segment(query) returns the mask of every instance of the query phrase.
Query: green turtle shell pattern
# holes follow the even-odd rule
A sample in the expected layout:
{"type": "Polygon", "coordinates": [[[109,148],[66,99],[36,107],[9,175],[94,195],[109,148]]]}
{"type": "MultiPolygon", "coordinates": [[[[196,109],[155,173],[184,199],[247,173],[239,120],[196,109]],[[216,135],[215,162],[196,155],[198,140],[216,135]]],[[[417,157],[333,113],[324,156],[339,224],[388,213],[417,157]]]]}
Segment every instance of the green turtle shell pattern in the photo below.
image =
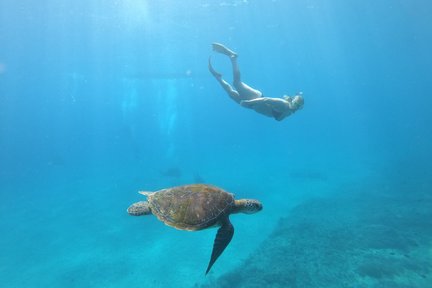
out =
{"type": "Polygon", "coordinates": [[[192,184],[160,190],[150,195],[148,198],[152,213],[161,221],[167,225],[182,230],[188,230],[192,231],[199,230],[211,227],[215,225],[222,219],[229,215],[234,204],[234,195],[214,186],[199,184],[192,184]]]}

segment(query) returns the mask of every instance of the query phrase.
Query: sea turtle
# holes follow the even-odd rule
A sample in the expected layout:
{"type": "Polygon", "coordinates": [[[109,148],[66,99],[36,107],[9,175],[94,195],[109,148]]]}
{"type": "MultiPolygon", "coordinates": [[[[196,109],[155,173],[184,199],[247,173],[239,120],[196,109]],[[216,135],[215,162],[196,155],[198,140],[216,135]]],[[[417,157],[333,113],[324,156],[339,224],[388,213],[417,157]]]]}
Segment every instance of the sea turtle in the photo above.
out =
{"type": "Polygon", "coordinates": [[[212,266],[230,242],[234,233],[234,228],[229,219],[229,215],[235,213],[242,213],[251,214],[262,210],[262,205],[258,200],[247,199],[235,200],[234,195],[219,188],[214,186],[203,184],[192,184],[164,189],[154,192],[147,192],[139,191],[140,194],[147,196],[147,201],[141,201],[133,204],[126,210],[130,215],[139,216],[152,214],[167,225],[182,230],[195,231],[213,227],[220,227],[217,232],[214,242],[212,254],[205,274],[209,272],[212,266]]]}

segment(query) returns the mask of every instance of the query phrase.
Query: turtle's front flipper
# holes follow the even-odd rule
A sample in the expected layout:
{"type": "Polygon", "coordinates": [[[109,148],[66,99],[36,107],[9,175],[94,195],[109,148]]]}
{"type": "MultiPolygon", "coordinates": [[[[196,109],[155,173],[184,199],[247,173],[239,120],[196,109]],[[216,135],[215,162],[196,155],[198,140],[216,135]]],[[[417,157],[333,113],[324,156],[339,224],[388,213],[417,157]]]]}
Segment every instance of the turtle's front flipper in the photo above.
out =
{"type": "Polygon", "coordinates": [[[226,219],[226,220],[218,230],[216,237],[215,237],[213,249],[210,261],[207,268],[206,273],[207,274],[220,255],[221,255],[230,242],[233,236],[234,232],[234,228],[230,221],[229,222],[229,218],[226,219]]]}

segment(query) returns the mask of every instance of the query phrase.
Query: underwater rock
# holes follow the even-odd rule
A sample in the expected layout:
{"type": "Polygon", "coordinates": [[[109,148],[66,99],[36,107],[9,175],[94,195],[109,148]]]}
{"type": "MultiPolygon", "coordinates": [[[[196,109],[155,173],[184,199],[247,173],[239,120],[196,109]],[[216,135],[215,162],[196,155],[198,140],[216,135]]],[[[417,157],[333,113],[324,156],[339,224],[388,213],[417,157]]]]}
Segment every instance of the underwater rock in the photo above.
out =
{"type": "Polygon", "coordinates": [[[432,287],[432,261],[430,251],[430,244],[432,240],[432,228],[429,223],[432,218],[432,199],[424,199],[420,202],[415,197],[407,198],[403,196],[390,197],[360,194],[328,199],[317,199],[306,202],[294,208],[288,216],[280,220],[273,232],[247,260],[238,268],[201,287],[335,287],[432,287]]]}

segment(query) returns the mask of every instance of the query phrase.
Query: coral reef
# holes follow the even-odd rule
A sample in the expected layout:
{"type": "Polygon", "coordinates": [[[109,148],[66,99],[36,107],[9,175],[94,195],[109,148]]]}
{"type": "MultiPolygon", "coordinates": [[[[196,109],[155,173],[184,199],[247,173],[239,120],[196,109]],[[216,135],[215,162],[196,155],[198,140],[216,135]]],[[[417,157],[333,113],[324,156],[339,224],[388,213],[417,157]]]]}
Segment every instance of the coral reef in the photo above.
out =
{"type": "Polygon", "coordinates": [[[426,196],[401,194],[378,195],[371,193],[359,193],[340,197],[312,200],[294,208],[287,217],[280,219],[274,231],[250,257],[240,267],[201,287],[318,287],[397,287],[432,287],[432,227],[429,222],[432,217],[432,199],[426,196]]]}

